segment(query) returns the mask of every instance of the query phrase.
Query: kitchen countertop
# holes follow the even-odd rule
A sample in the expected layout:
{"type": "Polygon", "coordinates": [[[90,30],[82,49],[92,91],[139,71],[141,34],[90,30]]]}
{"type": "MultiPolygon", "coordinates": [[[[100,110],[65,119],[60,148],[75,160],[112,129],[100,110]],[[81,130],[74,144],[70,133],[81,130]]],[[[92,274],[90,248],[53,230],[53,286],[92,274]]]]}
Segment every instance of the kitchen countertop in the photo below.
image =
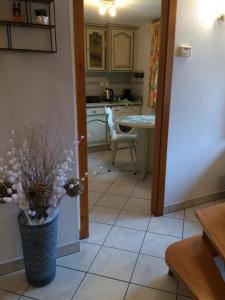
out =
{"type": "Polygon", "coordinates": [[[86,107],[89,108],[99,107],[112,106],[140,106],[144,103],[143,102],[137,101],[136,102],[120,100],[120,101],[107,102],[93,103],[86,103],[86,107]]]}

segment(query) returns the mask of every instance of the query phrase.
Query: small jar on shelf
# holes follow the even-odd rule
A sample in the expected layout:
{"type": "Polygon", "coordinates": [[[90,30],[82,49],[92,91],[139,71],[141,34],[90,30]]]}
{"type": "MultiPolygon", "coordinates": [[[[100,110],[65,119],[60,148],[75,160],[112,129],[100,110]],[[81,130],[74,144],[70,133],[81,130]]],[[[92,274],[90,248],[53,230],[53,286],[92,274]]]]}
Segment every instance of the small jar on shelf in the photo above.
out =
{"type": "Polygon", "coordinates": [[[21,4],[19,0],[15,0],[17,1],[13,1],[13,12],[12,10],[13,16],[13,21],[16,22],[22,22],[21,8],[21,4]]]}
{"type": "Polygon", "coordinates": [[[35,9],[35,20],[36,24],[47,25],[49,25],[49,18],[47,12],[47,10],[45,9],[35,9]]]}

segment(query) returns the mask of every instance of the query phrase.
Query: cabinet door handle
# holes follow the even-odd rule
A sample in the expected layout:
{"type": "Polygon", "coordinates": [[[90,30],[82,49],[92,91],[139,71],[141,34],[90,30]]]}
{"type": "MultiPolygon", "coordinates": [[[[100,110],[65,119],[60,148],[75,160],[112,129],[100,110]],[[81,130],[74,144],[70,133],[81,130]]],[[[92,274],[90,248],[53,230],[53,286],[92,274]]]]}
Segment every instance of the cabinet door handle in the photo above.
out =
{"type": "Polygon", "coordinates": [[[96,114],[98,112],[96,111],[92,111],[92,113],[96,114]]]}

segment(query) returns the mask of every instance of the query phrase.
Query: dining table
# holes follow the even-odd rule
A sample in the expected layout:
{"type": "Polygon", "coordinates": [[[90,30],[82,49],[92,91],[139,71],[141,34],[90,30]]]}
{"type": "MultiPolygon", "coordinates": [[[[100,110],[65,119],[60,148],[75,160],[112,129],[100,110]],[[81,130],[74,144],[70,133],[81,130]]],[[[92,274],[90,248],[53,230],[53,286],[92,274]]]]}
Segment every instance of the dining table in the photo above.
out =
{"type": "Polygon", "coordinates": [[[155,127],[155,115],[137,115],[135,116],[123,116],[119,117],[116,121],[117,124],[120,125],[127,127],[135,128],[137,133],[137,160],[136,167],[137,171],[140,171],[140,180],[144,180],[148,170],[148,164],[149,158],[152,153],[150,153],[150,148],[149,144],[150,138],[150,131],[152,131],[155,127]]]}

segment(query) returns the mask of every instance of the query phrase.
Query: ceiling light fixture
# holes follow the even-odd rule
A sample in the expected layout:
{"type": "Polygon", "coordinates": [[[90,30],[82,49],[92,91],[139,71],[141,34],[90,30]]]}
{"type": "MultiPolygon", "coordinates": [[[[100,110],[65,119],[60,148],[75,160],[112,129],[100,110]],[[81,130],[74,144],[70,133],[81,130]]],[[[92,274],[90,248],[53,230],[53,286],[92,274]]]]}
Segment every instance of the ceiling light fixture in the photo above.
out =
{"type": "Polygon", "coordinates": [[[116,15],[116,11],[115,7],[110,7],[109,10],[108,10],[111,17],[115,17],[116,15]]]}
{"type": "Polygon", "coordinates": [[[111,17],[115,17],[117,13],[116,10],[115,5],[115,3],[116,5],[115,0],[99,0],[100,4],[99,10],[99,14],[103,16],[108,12],[111,17]]]}
{"type": "Polygon", "coordinates": [[[99,9],[99,14],[103,16],[106,14],[107,8],[105,6],[101,5],[99,9]]]}

